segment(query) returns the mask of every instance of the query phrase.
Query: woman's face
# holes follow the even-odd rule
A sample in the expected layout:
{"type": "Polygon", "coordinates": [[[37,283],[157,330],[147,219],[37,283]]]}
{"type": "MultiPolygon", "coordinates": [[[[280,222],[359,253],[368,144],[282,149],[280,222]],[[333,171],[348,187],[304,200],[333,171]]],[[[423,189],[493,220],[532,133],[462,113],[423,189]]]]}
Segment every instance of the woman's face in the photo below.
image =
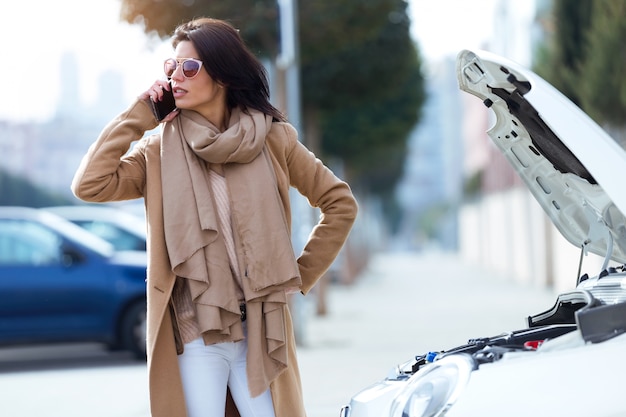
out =
{"type": "MultiPolygon", "coordinates": [[[[221,117],[217,112],[221,112],[226,105],[226,89],[219,85],[208,73],[203,65],[198,74],[191,78],[186,78],[183,74],[181,66],[179,63],[171,77],[171,83],[176,103],[177,108],[184,109],[193,110],[203,115],[209,120],[215,123],[214,116],[221,117]]],[[[174,57],[179,60],[186,58],[200,59],[192,42],[188,41],[182,41],[176,46],[174,57]]]]}

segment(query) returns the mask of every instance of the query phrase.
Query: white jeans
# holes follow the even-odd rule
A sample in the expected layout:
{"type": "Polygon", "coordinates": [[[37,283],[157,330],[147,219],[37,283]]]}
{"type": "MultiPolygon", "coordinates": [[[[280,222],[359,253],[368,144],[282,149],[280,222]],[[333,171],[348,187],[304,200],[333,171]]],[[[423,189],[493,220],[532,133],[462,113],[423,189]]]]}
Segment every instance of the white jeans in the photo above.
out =
{"type": "Polygon", "coordinates": [[[230,391],[241,417],[275,417],[271,394],[269,390],[257,397],[252,398],[249,391],[246,370],[247,338],[239,342],[228,342],[205,346],[202,337],[184,345],[184,353],[178,356],[179,364],[187,409],[189,417],[224,417],[227,385],[230,391]]]}

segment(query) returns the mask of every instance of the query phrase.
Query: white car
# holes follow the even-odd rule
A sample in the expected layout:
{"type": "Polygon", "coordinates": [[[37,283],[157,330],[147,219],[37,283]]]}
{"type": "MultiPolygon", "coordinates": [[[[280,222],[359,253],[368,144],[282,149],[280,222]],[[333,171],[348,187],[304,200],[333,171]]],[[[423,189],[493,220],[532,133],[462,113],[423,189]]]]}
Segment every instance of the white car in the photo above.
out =
{"type": "Polygon", "coordinates": [[[496,121],[487,134],[504,154],[563,236],[576,247],[604,257],[601,272],[595,276],[581,275],[574,290],[558,296],[553,307],[528,318],[528,327],[487,338],[471,340],[465,345],[435,352],[424,352],[400,366],[390,375],[357,393],[341,411],[341,417],[508,417],[577,416],[610,417],[626,416],[626,401],[622,384],[626,369],[626,220],[626,196],[623,179],[626,173],[626,152],[577,106],[533,72],[499,56],[487,52],[464,50],[457,56],[457,76],[460,89],[481,99],[494,113],[496,121]]]}

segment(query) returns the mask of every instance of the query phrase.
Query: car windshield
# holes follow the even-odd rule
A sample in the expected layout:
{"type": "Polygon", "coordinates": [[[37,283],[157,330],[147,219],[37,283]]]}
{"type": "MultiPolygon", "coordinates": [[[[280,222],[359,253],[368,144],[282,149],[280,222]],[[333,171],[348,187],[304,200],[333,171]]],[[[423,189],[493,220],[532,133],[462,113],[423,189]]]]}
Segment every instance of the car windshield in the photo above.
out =
{"type": "Polygon", "coordinates": [[[41,218],[47,226],[63,234],[73,241],[77,241],[103,256],[108,257],[112,255],[114,251],[114,247],[108,242],[76,225],[57,216],[41,210],[41,218]]]}
{"type": "Polygon", "coordinates": [[[145,219],[141,217],[117,208],[109,207],[79,206],[55,206],[45,208],[45,210],[52,213],[60,216],[76,224],[113,244],[117,251],[122,251],[131,250],[146,251],[146,236],[145,219]]]}
{"type": "Polygon", "coordinates": [[[145,239],[120,227],[110,222],[94,220],[75,220],[74,223],[102,238],[114,245],[117,251],[131,250],[146,251],[146,244],[145,239]]]}
{"type": "Polygon", "coordinates": [[[0,265],[46,265],[57,264],[61,262],[61,245],[62,241],[58,234],[36,223],[19,219],[0,219],[0,265]]]}

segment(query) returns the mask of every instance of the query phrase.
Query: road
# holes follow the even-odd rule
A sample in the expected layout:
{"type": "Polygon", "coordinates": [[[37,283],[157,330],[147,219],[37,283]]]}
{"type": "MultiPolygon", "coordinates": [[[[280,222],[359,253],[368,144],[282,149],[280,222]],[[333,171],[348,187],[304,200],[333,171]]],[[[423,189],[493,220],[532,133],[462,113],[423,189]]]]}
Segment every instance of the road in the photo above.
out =
{"type": "MultiPolygon", "coordinates": [[[[383,254],[376,257],[355,284],[348,286],[333,284],[328,292],[328,315],[320,317],[309,313],[303,343],[298,352],[308,417],[336,417],[341,407],[357,392],[376,380],[383,378],[392,367],[417,355],[433,350],[444,350],[464,343],[471,338],[497,335],[503,331],[524,328],[526,316],[548,310],[554,303],[556,295],[547,290],[514,283],[506,277],[493,275],[462,262],[455,255],[436,253],[424,254],[383,254]]],[[[148,417],[146,364],[136,362],[123,353],[110,354],[96,345],[62,345],[53,347],[0,349],[0,417],[148,417]]],[[[316,303],[310,300],[303,304],[312,312],[316,303]]]]}

